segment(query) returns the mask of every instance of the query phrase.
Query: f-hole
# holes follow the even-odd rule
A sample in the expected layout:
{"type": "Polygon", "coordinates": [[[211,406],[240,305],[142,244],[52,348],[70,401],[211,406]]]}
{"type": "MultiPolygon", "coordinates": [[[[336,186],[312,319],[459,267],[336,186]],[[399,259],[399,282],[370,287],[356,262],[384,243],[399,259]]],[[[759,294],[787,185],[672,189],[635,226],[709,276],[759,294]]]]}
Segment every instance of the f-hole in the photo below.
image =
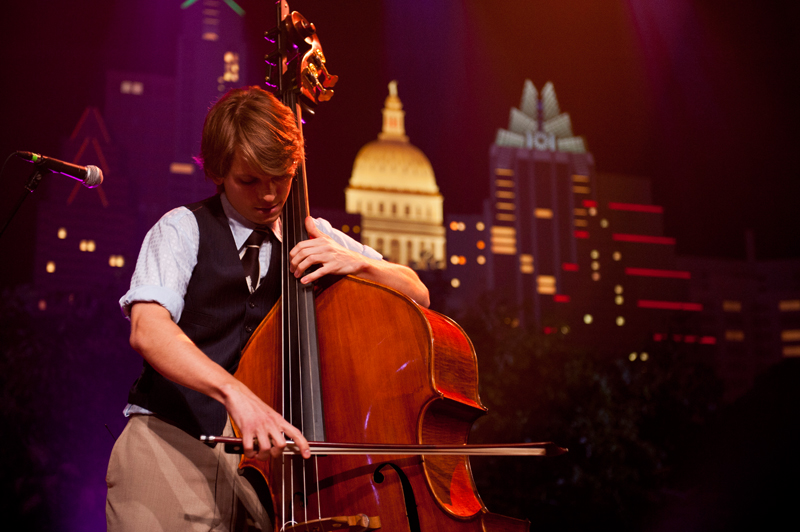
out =
{"type": "Polygon", "coordinates": [[[385,476],[380,472],[384,467],[389,466],[397,473],[400,480],[408,520],[409,524],[410,532],[421,532],[421,530],[415,497],[413,489],[407,476],[399,467],[394,464],[389,462],[385,462],[377,467],[373,475],[375,483],[380,484],[385,480],[385,476]]]}

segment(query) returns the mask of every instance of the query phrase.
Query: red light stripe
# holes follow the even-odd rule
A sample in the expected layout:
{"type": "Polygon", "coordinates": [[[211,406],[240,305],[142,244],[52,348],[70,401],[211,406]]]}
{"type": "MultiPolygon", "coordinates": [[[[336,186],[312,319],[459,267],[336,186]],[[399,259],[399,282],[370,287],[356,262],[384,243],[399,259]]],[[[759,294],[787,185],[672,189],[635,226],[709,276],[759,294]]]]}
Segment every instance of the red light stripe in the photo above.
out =
{"type": "Polygon", "coordinates": [[[610,202],[608,205],[609,209],[614,210],[631,211],[636,212],[659,213],[663,213],[663,206],[654,205],[636,204],[624,203],[610,202]]]}
{"type": "Polygon", "coordinates": [[[671,245],[675,245],[675,239],[671,237],[664,237],[643,235],[627,234],[612,234],[612,239],[616,241],[659,244],[671,245]]]}
{"type": "Polygon", "coordinates": [[[583,202],[582,203],[585,208],[597,207],[597,202],[593,200],[583,200],[583,202]]]}
{"type": "Polygon", "coordinates": [[[574,233],[575,238],[588,239],[589,237],[589,231],[577,230],[574,233]]]}
{"type": "Polygon", "coordinates": [[[716,344],[716,338],[712,336],[705,336],[700,338],[700,344],[703,344],[712,345],[716,344]]]}
{"type": "Polygon", "coordinates": [[[669,278],[690,279],[691,275],[689,271],[668,270],[641,268],[625,268],[625,275],[669,278]]]}
{"type": "Polygon", "coordinates": [[[694,303],[666,301],[644,300],[639,300],[636,305],[640,308],[662,309],[671,310],[702,311],[702,304],[694,303]]]}
{"type": "Polygon", "coordinates": [[[553,298],[554,302],[558,302],[565,303],[570,302],[570,295],[557,294],[553,296],[553,298]]]}
{"type": "Polygon", "coordinates": [[[572,263],[563,263],[562,266],[562,270],[567,271],[577,271],[580,269],[579,268],[578,264],[572,263]]]}

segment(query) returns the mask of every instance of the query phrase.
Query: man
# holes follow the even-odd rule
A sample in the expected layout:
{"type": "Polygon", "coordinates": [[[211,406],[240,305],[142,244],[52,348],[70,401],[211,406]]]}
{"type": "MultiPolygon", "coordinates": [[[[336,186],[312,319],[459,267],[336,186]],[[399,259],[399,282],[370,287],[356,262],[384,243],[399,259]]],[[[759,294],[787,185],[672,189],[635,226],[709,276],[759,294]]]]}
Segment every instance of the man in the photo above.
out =
{"type": "MultiPolygon", "coordinates": [[[[143,244],[129,291],[119,302],[131,322],[131,344],[144,358],[144,371],[129,393],[128,425],[115,446],[109,463],[107,513],[109,530],[194,530],[269,529],[270,523],[251,486],[235,473],[237,460],[218,449],[208,449],[196,439],[199,434],[231,434],[228,414],[242,433],[246,456],[263,460],[280,455],[286,444],[284,434],[296,442],[306,458],[311,456],[304,435],[233,376],[248,336],[279,297],[280,217],[296,168],[303,158],[303,148],[292,112],[258,86],[230,91],[211,108],[205,122],[199,159],[207,176],[218,186],[218,196],[168,212],[149,232],[143,244]],[[244,271],[257,263],[257,274],[244,271]]],[[[427,307],[428,291],[410,268],[385,262],[377,252],[332,229],[327,222],[308,218],[305,223],[310,238],[290,250],[290,271],[306,285],[327,274],[356,275],[394,288],[427,307]],[[320,265],[313,273],[305,273],[311,265],[320,265]]]]}

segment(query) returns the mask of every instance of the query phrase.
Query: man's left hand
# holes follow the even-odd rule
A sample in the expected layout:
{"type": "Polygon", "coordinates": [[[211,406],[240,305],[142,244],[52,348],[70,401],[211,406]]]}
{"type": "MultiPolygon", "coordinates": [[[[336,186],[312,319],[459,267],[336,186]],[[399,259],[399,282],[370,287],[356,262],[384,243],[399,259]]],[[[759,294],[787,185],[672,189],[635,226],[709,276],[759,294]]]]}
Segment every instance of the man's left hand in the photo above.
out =
{"type": "Polygon", "coordinates": [[[302,284],[308,284],[328,274],[344,275],[357,274],[366,267],[366,258],[358,253],[344,248],[318,229],[315,224],[313,218],[307,217],[305,221],[305,226],[310,239],[298,243],[290,252],[290,271],[297,277],[301,277],[302,284]],[[306,270],[314,264],[321,265],[315,271],[303,276],[306,270]]]}

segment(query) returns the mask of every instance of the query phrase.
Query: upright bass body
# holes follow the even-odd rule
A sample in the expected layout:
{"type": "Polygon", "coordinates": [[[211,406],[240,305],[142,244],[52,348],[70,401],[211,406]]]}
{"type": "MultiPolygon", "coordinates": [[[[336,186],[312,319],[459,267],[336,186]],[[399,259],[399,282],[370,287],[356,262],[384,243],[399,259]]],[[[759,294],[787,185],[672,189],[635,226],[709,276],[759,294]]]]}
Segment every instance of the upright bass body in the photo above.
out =
{"type": "MultiPolygon", "coordinates": [[[[478,377],[475,353],[467,336],[452,320],[421,307],[392,289],[353,277],[344,277],[319,292],[316,300],[321,382],[327,442],[347,443],[430,444],[465,444],[473,422],[486,411],[478,397],[478,377]]],[[[291,494],[306,493],[300,499],[305,510],[282,522],[310,523],[308,529],[300,526],[294,530],[314,530],[313,522],[335,516],[368,515],[381,530],[399,532],[464,530],[526,532],[529,523],[488,512],[476,490],[467,456],[390,456],[368,455],[364,456],[325,456],[317,459],[314,482],[292,488],[291,494]]],[[[273,309],[248,342],[236,376],[270,404],[279,406],[282,395],[280,358],[281,332],[280,313],[273,309]]],[[[243,458],[242,467],[257,467],[270,483],[279,521],[285,497],[273,478],[280,466],[243,458]]]]}

